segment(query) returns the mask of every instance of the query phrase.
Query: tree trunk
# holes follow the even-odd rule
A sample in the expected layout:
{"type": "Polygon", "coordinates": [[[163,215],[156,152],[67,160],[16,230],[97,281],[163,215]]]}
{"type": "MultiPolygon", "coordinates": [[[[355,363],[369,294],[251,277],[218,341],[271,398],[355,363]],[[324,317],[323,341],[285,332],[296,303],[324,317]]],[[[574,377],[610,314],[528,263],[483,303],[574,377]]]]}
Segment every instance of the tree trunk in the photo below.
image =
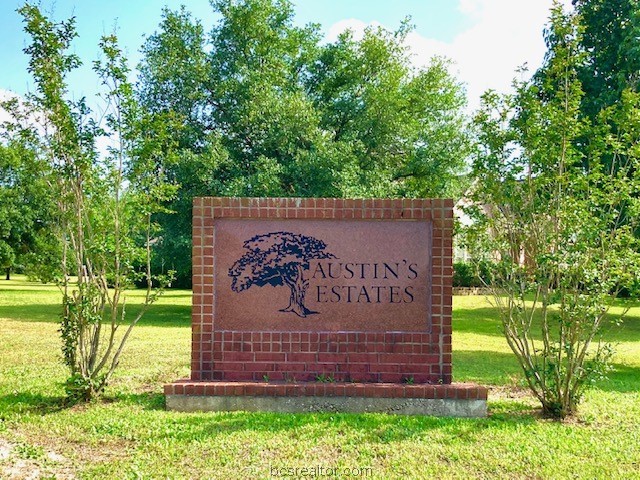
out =
{"type": "Polygon", "coordinates": [[[307,315],[317,313],[308,309],[304,304],[304,301],[309,282],[303,278],[303,271],[302,266],[298,265],[295,279],[285,278],[285,283],[290,289],[289,305],[285,309],[279,310],[283,312],[292,312],[304,319],[307,315]]]}
{"type": "Polygon", "coordinates": [[[6,275],[5,279],[8,281],[10,280],[11,268],[12,267],[7,267],[6,270],[6,275]]]}

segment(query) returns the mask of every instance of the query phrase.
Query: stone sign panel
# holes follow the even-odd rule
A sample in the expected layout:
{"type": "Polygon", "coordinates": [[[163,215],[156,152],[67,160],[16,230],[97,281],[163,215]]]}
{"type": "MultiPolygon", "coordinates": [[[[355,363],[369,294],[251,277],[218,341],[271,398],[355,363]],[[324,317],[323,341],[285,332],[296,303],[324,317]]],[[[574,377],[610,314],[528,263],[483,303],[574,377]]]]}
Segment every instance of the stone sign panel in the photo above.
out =
{"type": "Polygon", "coordinates": [[[223,218],[215,222],[214,239],[214,312],[216,329],[240,331],[266,330],[273,331],[401,331],[422,332],[430,330],[431,264],[431,222],[363,220],[241,219],[223,218]]]}

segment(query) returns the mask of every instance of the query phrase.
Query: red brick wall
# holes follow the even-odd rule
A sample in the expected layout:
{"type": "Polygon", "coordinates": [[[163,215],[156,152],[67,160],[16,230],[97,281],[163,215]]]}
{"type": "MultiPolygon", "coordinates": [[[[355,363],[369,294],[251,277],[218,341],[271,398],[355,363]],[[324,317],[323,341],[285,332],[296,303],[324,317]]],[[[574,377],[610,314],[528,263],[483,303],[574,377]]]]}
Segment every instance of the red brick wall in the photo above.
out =
{"type": "Polygon", "coordinates": [[[193,199],[193,287],[191,380],[262,380],[266,375],[271,380],[312,381],[321,375],[339,381],[399,382],[412,378],[415,383],[451,383],[452,242],[453,220],[453,202],[449,199],[372,199],[226,198],[205,197],[193,199]],[[431,298],[430,329],[422,333],[408,332],[377,332],[225,331],[216,329],[214,287],[214,237],[216,218],[305,219],[368,219],[432,222],[431,298]]]}

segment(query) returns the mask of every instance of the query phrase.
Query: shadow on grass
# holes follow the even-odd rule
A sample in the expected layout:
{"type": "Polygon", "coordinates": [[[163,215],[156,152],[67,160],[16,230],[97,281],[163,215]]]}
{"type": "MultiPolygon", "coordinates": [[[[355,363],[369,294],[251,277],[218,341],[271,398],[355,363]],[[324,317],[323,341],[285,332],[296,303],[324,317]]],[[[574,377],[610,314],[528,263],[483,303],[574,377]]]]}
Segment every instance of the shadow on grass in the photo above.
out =
{"type": "Polygon", "coordinates": [[[166,409],[164,393],[143,392],[141,393],[117,393],[113,395],[105,394],[101,400],[107,403],[121,402],[129,405],[136,406],[147,411],[163,411],[166,409]]]}
{"type": "Polygon", "coordinates": [[[608,342],[633,342],[640,341],[640,316],[625,316],[619,325],[615,323],[614,317],[609,317],[603,325],[603,331],[602,331],[604,340],[608,342]]]}
{"type": "Polygon", "coordinates": [[[640,391],[640,367],[635,367],[619,364],[612,364],[613,370],[607,375],[607,379],[594,385],[596,389],[609,392],[630,393],[640,391]]]}
{"type": "Polygon", "coordinates": [[[165,410],[165,400],[163,394],[149,392],[134,394],[119,393],[114,395],[105,395],[93,401],[85,403],[81,402],[73,403],[68,401],[66,397],[53,395],[49,396],[37,393],[16,391],[10,394],[0,395],[0,420],[4,419],[4,414],[11,415],[28,413],[32,414],[45,415],[71,409],[80,409],[97,404],[106,404],[121,403],[127,405],[136,406],[144,410],[165,410]]]}
{"type": "MultiPolygon", "coordinates": [[[[452,321],[454,332],[478,334],[489,336],[503,336],[502,327],[498,313],[496,309],[489,307],[467,309],[461,308],[454,309],[452,321]]],[[[640,316],[632,315],[629,314],[625,315],[620,324],[616,324],[618,317],[610,314],[605,319],[602,330],[603,336],[606,341],[640,341],[640,316]]],[[[534,327],[534,335],[541,329],[534,327]]]]}
{"type": "MultiPolygon", "coordinates": [[[[53,414],[68,409],[78,409],[78,415],[92,415],[92,405],[118,403],[125,407],[133,407],[130,414],[135,415],[135,410],[154,411],[163,416],[150,422],[148,429],[158,422],[159,428],[167,424],[164,415],[171,418],[172,429],[163,428],[162,437],[182,442],[190,442],[218,435],[225,435],[241,432],[272,433],[307,429],[320,432],[334,432],[338,435],[342,429],[359,432],[364,442],[388,443],[422,437],[430,431],[437,431],[440,442],[474,442],[488,429],[519,429],[523,425],[534,424],[538,420],[530,405],[517,402],[497,403],[489,417],[472,419],[460,418],[390,415],[378,413],[353,414],[343,413],[312,413],[234,412],[197,412],[191,413],[165,412],[165,396],[159,393],[117,394],[86,405],[67,405],[62,397],[25,393],[0,396],[0,419],[27,413],[41,415],[53,414]]],[[[100,420],[96,418],[95,425],[99,429],[100,420]]]]}
{"type": "MultiPolygon", "coordinates": [[[[453,350],[453,375],[455,381],[462,381],[488,385],[514,385],[525,387],[524,375],[514,355],[508,352],[504,353],[486,350],[453,350]]],[[[636,367],[614,363],[612,371],[608,373],[607,378],[595,384],[596,389],[613,392],[627,393],[640,391],[640,367],[636,367]]]]}
{"type": "Polygon", "coordinates": [[[501,323],[496,309],[487,307],[481,308],[470,308],[472,309],[456,308],[453,312],[452,324],[455,332],[479,334],[490,336],[503,336],[501,323]]]}
{"type": "Polygon", "coordinates": [[[45,322],[56,323],[60,321],[61,308],[60,304],[50,304],[41,303],[37,304],[13,305],[6,305],[0,306],[0,318],[5,318],[17,321],[32,322],[45,322]]]}
{"type": "MultiPolygon", "coordinates": [[[[339,435],[341,431],[358,432],[363,442],[388,443],[425,437],[430,432],[437,432],[440,442],[476,442],[484,430],[491,429],[519,429],[524,425],[537,423],[537,415],[530,405],[516,401],[496,405],[496,411],[486,418],[463,418],[391,415],[380,413],[285,413],[263,412],[168,412],[161,414],[171,418],[171,430],[163,429],[163,437],[180,442],[192,442],[214,436],[246,432],[265,433],[276,433],[284,431],[299,431],[307,429],[311,432],[332,432],[339,435]]],[[[124,402],[143,410],[161,412],[165,410],[164,395],[155,393],[115,395],[113,401],[124,402]]],[[[166,424],[167,420],[162,420],[161,424],[166,424]]]]}
{"type": "MultiPolygon", "coordinates": [[[[60,320],[61,308],[60,304],[27,304],[23,305],[0,306],[0,318],[5,318],[17,321],[30,322],[58,323],[60,320]]],[[[143,326],[164,327],[189,327],[191,324],[191,306],[187,305],[168,305],[152,305],[142,318],[139,324],[143,326]]],[[[140,306],[135,305],[127,306],[127,317],[131,318],[139,312],[140,306]]]]}
{"type": "Polygon", "coordinates": [[[67,403],[65,397],[61,396],[50,396],[29,392],[17,392],[0,396],[0,419],[3,418],[3,413],[10,414],[30,413],[44,415],[59,412],[72,406],[67,403]]]}
{"type": "Polygon", "coordinates": [[[502,385],[509,384],[513,378],[520,375],[521,370],[516,358],[512,353],[506,352],[498,352],[491,350],[453,350],[453,373],[454,381],[459,382],[472,382],[481,384],[496,385],[502,385]]]}
{"type": "MultiPolygon", "coordinates": [[[[107,404],[120,403],[141,408],[143,410],[165,410],[165,399],[163,394],[150,392],[138,393],[119,393],[112,395],[106,394],[96,400],[86,403],[81,402],[73,403],[67,401],[66,397],[53,395],[49,396],[31,392],[17,392],[0,396],[0,412],[10,414],[16,414],[29,413],[43,415],[55,413],[68,409],[81,408],[97,404],[107,404]]],[[[0,420],[4,417],[0,414],[0,420]]]]}
{"type": "Polygon", "coordinates": [[[393,415],[378,413],[353,414],[349,413],[300,413],[292,414],[261,412],[228,412],[181,414],[178,423],[185,427],[175,429],[167,435],[179,441],[190,441],[215,435],[246,431],[261,433],[273,433],[281,431],[308,429],[315,432],[332,432],[340,436],[340,431],[358,432],[358,438],[367,443],[390,443],[422,438],[433,432],[438,435],[438,443],[473,443],[489,429],[519,428],[537,422],[529,406],[527,412],[503,413],[499,415],[473,419],[461,418],[393,415]]]}

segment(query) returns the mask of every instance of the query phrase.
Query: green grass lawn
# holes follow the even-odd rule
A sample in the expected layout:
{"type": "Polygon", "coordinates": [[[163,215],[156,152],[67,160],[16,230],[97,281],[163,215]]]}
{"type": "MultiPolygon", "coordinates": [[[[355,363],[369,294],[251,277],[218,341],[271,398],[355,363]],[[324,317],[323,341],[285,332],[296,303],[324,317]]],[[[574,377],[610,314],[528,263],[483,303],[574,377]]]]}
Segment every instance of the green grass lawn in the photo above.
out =
{"type": "Polygon", "coordinates": [[[608,339],[616,344],[615,370],[608,380],[588,392],[578,417],[562,424],[539,418],[535,402],[522,387],[518,367],[502,336],[496,314],[483,297],[455,297],[454,302],[454,376],[457,381],[474,381],[491,386],[489,403],[490,415],[487,419],[452,419],[364,414],[178,413],[165,411],[161,385],[188,374],[190,347],[190,291],[170,291],[150,311],[132,337],[118,371],[104,401],[68,408],[61,406],[66,371],[61,365],[58,333],[59,295],[55,287],[29,283],[22,278],[8,282],[0,280],[0,478],[25,478],[36,471],[43,478],[271,478],[271,474],[305,467],[347,479],[346,468],[359,469],[373,478],[640,478],[640,306],[633,307],[622,326],[609,329],[608,339]]]}

